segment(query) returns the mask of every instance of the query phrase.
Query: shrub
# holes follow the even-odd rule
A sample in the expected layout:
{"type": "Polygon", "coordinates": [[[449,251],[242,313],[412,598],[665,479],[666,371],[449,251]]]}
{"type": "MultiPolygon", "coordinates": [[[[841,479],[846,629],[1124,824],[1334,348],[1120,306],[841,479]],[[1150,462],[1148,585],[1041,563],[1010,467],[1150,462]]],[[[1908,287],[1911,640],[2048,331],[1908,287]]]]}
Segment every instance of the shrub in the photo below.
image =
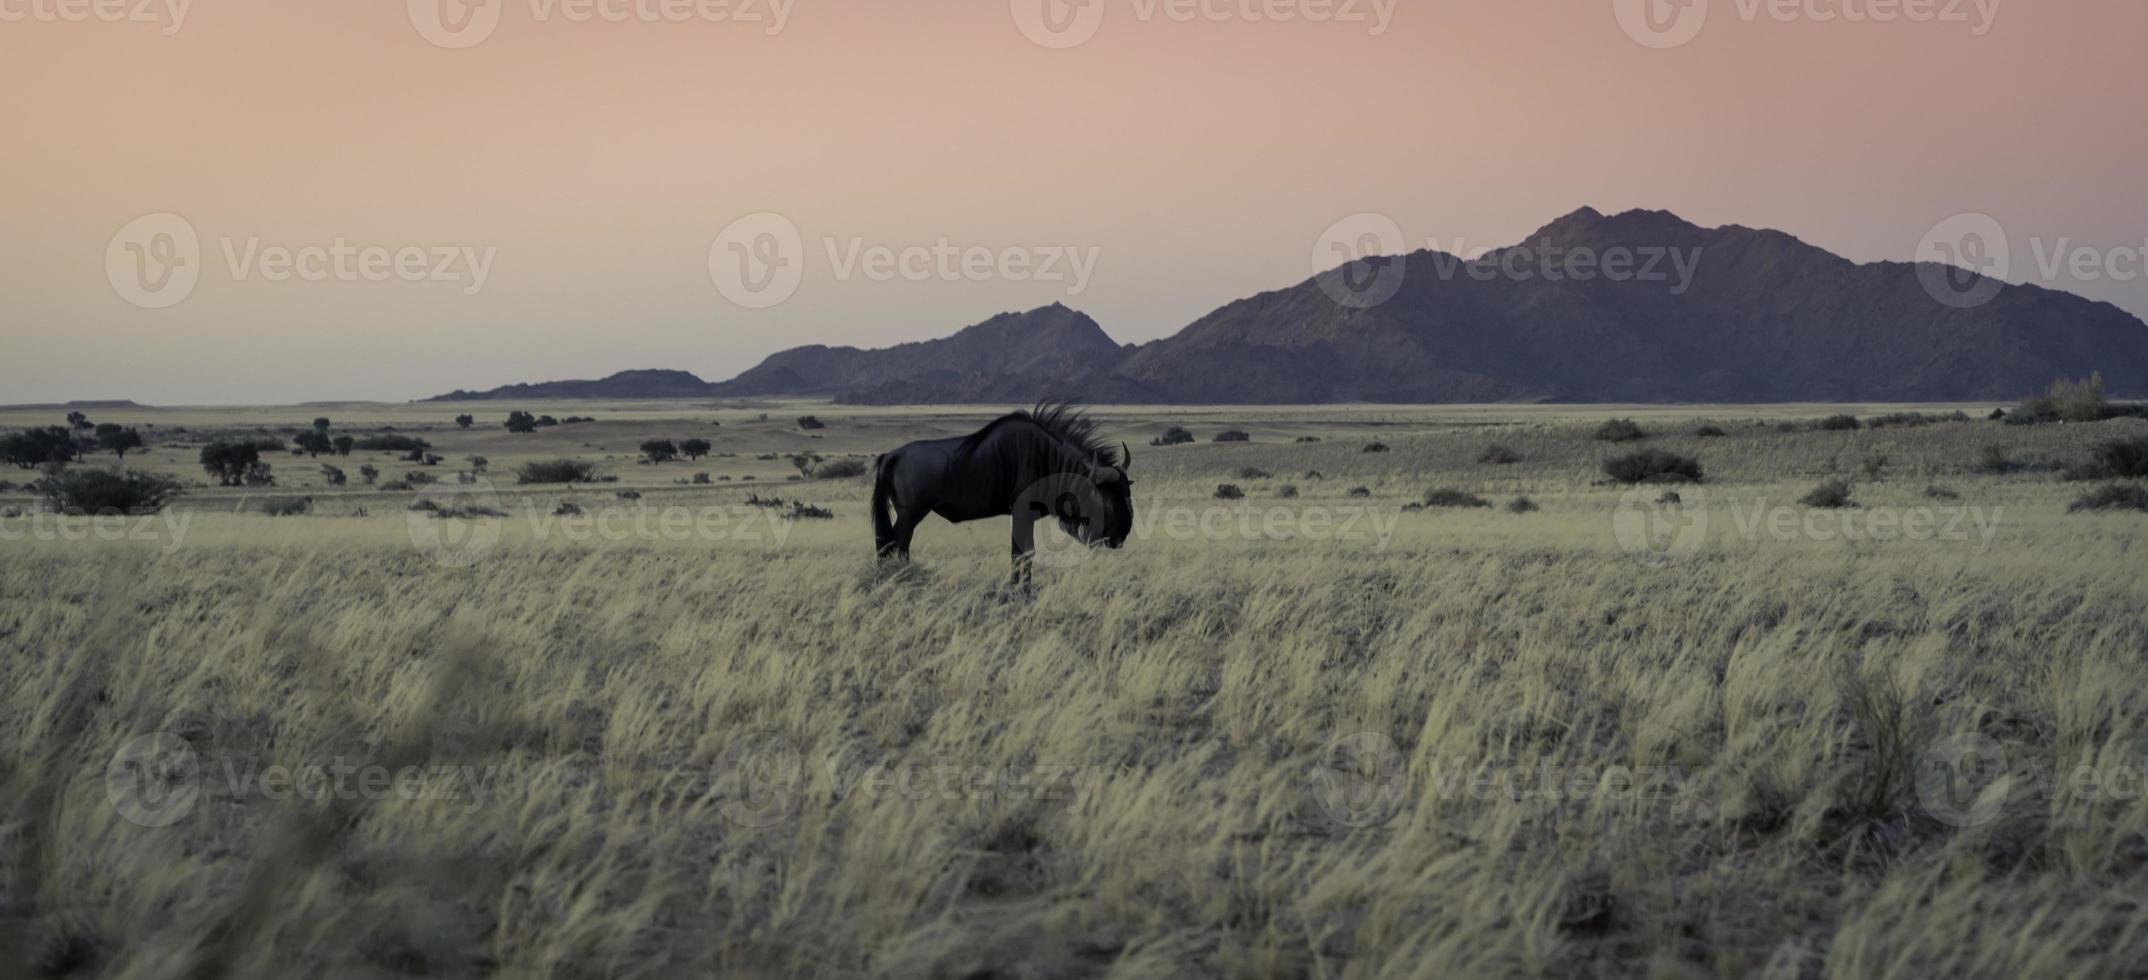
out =
{"type": "Polygon", "coordinates": [[[1636,453],[1607,460],[1603,464],[1603,470],[1612,480],[1627,484],[1638,484],[1644,482],[1699,482],[1704,478],[1701,465],[1698,460],[1662,450],[1645,450],[1636,453]]]}
{"type": "Polygon", "coordinates": [[[640,444],[640,452],[653,463],[660,464],[677,458],[679,453],[678,447],[670,440],[648,440],[640,444]]]}
{"type": "Polygon", "coordinates": [[[125,472],[97,469],[79,469],[43,479],[32,486],[57,509],[65,513],[139,515],[156,513],[185,491],[176,480],[137,471],[125,472]]]}
{"type": "Polygon", "coordinates": [[[822,430],[826,428],[826,424],[814,416],[805,416],[797,420],[798,427],[802,430],[811,431],[822,430]]]}
{"type": "Polygon", "coordinates": [[[1800,499],[1800,503],[1810,508],[1837,509],[1851,506],[1851,488],[1845,481],[1833,480],[1821,484],[1800,499]]]}
{"type": "Polygon", "coordinates": [[[1835,415],[1823,419],[1816,423],[1814,429],[1821,431],[1854,431],[1862,428],[1862,424],[1855,416],[1847,415],[1835,415]]]}
{"type": "Polygon", "coordinates": [[[1993,444],[1984,447],[1976,468],[1982,472],[1993,474],[2003,474],[2013,472],[2020,466],[2009,458],[2004,447],[1993,444]]]}
{"type": "Polygon", "coordinates": [[[1373,495],[1369,487],[1359,486],[1348,491],[1348,496],[1352,498],[1369,498],[1373,495]]]}
{"type": "Polygon", "coordinates": [[[1216,443],[1247,443],[1251,441],[1250,435],[1244,431],[1230,430],[1217,434],[1212,441],[1216,443]]]}
{"type": "Polygon", "coordinates": [[[831,511],[824,508],[799,502],[794,504],[783,516],[787,519],[794,520],[832,520],[836,515],[831,511]]]}
{"type": "Polygon", "coordinates": [[[2132,484],[2111,484],[2084,495],[2069,507],[2069,512],[2117,510],[2132,510],[2148,512],[2148,487],[2132,484]]]}
{"type": "Polygon", "coordinates": [[[40,429],[32,429],[0,437],[0,460],[26,470],[53,462],[70,462],[79,456],[79,447],[70,431],[63,427],[54,426],[40,429]]]}
{"type": "Polygon", "coordinates": [[[200,464],[208,475],[225,487],[274,485],[270,465],[261,461],[259,446],[250,443],[215,442],[203,447],[199,455],[200,464]]]}
{"type": "Polygon", "coordinates": [[[1294,441],[1298,444],[1317,444],[1322,442],[1321,437],[1311,436],[1300,436],[1294,441]]]}
{"type": "Polygon", "coordinates": [[[1428,493],[1424,500],[1425,507],[1452,508],[1488,508],[1492,506],[1490,502],[1470,493],[1455,489],[1438,489],[1428,493]]]}
{"type": "Polygon", "coordinates": [[[595,475],[595,464],[571,459],[561,459],[550,461],[538,461],[525,464],[517,470],[517,484],[567,484],[591,481],[595,475]]]}
{"type": "Polygon", "coordinates": [[[1924,493],[1927,498],[1936,500],[1955,501],[1960,500],[1960,494],[1952,489],[1944,486],[1935,484],[1927,487],[1924,493]]]}
{"type": "MultiPolygon", "coordinates": [[[[1914,428],[1944,422],[1966,422],[1971,420],[1965,412],[1957,411],[1947,415],[1931,415],[1920,413],[1893,413],[1876,417],[1866,423],[1867,427],[1873,429],[1897,427],[1902,428],[1914,428]]],[[[1992,417],[1996,418],[2004,418],[2003,410],[1992,417]]]]}
{"type": "Polygon", "coordinates": [[[475,421],[474,416],[467,414],[462,414],[455,417],[454,422],[459,428],[467,430],[473,426],[475,421]]]}
{"type": "Polygon", "coordinates": [[[312,498],[306,497],[273,499],[263,502],[261,513],[271,517],[301,516],[310,513],[312,505],[312,498]]]}
{"type": "Polygon", "coordinates": [[[643,495],[639,491],[630,489],[617,491],[615,497],[621,500],[641,500],[643,495]]]}
{"type": "Polygon", "coordinates": [[[1226,484],[1218,486],[1214,494],[1215,499],[1224,500],[1239,500],[1245,497],[1244,491],[1236,485],[1226,484]]]}
{"type": "Polygon", "coordinates": [[[409,486],[426,486],[438,483],[438,478],[432,474],[421,471],[408,471],[403,476],[401,482],[409,486]]]}
{"type": "Polygon", "coordinates": [[[1485,448],[1477,457],[1477,462],[1481,464],[1502,465],[1509,465],[1521,462],[1523,458],[1519,453],[1508,447],[1498,444],[1493,444],[1485,448]]]}
{"type": "Polygon", "coordinates": [[[356,441],[354,437],[344,435],[335,437],[331,443],[333,449],[336,454],[342,456],[350,456],[356,446],[356,441]]]}
{"type": "Polygon", "coordinates": [[[680,454],[691,460],[697,460],[708,455],[713,448],[712,444],[705,439],[693,438],[679,442],[678,449],[680,454]]]}
{"type": "Polygon", "coordinates": [[[1604,423],[1594,432],[1594,438],[1599,441],[1612,442],[1623,442],[1640,440],[1646,438],[1646,434],[1632,419],[1614,419],[1604,423]]]}
{"type": "Polygon", "coordinates": [[[145,444],[143,439],[136,429],[126,428],[113,424],[101,424],[96,427],[95,436],[98,447],[106,451],[113,452],[122,461],[127,452],[142,448],[145,444]]]}
{"type": "Polygon", "coordinates": [[[1525,496],[1515,498],[1508,506],[1508,512],[1516,514],[1535,513],[1541,508],[1532,500],[1525,496]]]}
{"type": "Polygon", "coordinates": [[[1875,480],[1879,479],[1890,462],[1890,457],[1881,453],[1866,457],[1859,465],[1867,478],[1875,480]]]}
{"type": "Polygon", "coordinates": [[[856,479],[865,476],[869,470],[865,461],[853,458],[826,461],[814,467],[811,471],[811,476],[816,479],[829,480],[856,479]]]}
{"type": "Polygon", "coordinates": [[[346,485],[348,480],[347,474],[341,468],[328,464],[322,464],[321,472],[328,485],[338,487],[346,485]]]}
{"type": "Polygon", "coordinates": [[[371,464],[364,464],[359,467],[359,474],[364,483],[368,485],[373,485],[377,480],[380,474],[378,468],[371,464]]]}
{"type": "Polygon", "coordinates": [[[2114,478],[2148,478],[2148,437],[2107,441],[2095,450],[2094,457],[2096,464],[2114,478]]]}
{"type": "Polygon", "coordinates": [[[712,483],[712,479],[710,474],[706,472],[698,472],[692,476],[692,483],[695,485],[707,485],[712,483]]]}
{"type": "Polygon", "coordinates": [[[1721,428],[1714,425],[1702,425],[1695,430],[1695,436],[1703,438],[1719,438],[1726,437],[1727,433],[1721,428]]]}
{"type": "Polygon", "coordinates": [[[1299,488],[1294,485],[1284,485],[1277,488],[1276,495],[1278,499],[1295,499],[1299,497],[1300,493],[1299,488]]]}
{"type": "Polygon", "coordinates": [[[286,452],[288,448],[283,440],[273,437],[264,437],[254,440],[252,444],[261,452],[272,453],[286,452]]]}
{"type": "Polygon", "coordinates": [[[512,433],[523,434],[534,433],[538,427],[538,420],[530,413],[523,411],[511,411],[505,423],[505,428],[512,433]]]}
{"type": "Polygon", "coordinates": [[[1182,427],[1172,426],[1156,439],[1151,441],[1150,446],[1163,447],[1195,443],[1195,436],[1188,430],[1182,427]]]}
{"type": "Polygon", "coordinates": [[[1361,452],[1369,454],[1380,453],[1387,453],[1391,452],[1390,447],[1383,443],[1379,442],[1374,442],[1365,446],[1361,452]]]}
{"type": "Polygon", "coordinates": [[[356,441],[355,448],[362,451],[374,452],[415,453],[422,453],[432,448],[426,440],[408,436],[392,434],[384,434],[365,437],[356,441]]]}
{"type": "Polygon", "coordinates": [[[2103,419],[2109,407],[2100,373],[2081,381],[2062,379],[2055,381],[2046,393],[2024,401],[2017,410],[2006,417],[2010,424],[2034,424],[2056,422],[2088,422],[2103,419]]]}
{"type": "Polygon", "coordinates": [[[562,501],[552,511],[553,516],[578,516],[584,513],[583,508],[570,501],[562,501]]]}
{"type": "Polygon", "coordinates": [[[1267,471],[1251,466],[1243,466],[1234,471],[1233,476],[1238,479],[1250,481],[1266,480],[1272,478],[1273,474],[1267,471]]]}

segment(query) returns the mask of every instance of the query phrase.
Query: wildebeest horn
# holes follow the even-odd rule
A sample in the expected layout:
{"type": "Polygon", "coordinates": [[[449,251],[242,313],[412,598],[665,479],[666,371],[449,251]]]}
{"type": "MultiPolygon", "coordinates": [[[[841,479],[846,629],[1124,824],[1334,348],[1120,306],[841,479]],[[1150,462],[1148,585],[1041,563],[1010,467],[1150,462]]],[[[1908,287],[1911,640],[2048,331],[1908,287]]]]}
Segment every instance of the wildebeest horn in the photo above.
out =
{"type": "Polygon", "coordinates": [[[1131,452],[1130,448],[1126,443],[1122,442],[1122,454],[1121,463],[1122,467],[1130,470],[1131,464],[1131,452]]]}

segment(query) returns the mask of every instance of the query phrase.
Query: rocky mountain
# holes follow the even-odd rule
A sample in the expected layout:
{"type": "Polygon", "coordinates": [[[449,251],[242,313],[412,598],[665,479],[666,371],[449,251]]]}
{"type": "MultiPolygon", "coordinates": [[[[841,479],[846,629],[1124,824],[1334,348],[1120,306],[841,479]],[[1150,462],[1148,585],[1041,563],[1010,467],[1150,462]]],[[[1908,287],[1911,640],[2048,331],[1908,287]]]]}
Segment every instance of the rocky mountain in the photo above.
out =
{"type": "Polygon", "coordinates": [[[1019,403],[1047,396],[1109,402],[1198,403],[1707,402],[2012,400],[2046,387],[2052,379],[2101,372],[2117,394],[2148,394],[2148,324],[2111,305],[2032,285],[1986,283],[1980,304],[1942,303],[1933,287],[1958,271],[1904,263],[1855,263],[1778,231],[1733,226],[1705,229],[1663,211],[1633,211],[1611,217],[1586,208],[1556,220],[1515,245],[1469,260],[1431,250],[1353,263],[1291,286],[1228,304],[1166,339],[1137,347],[1119,347],[1089,317],[1060,305],[996,317],[946,338],[878,350],[813,346],[784,351],[732,381],[706,386],[684,372],[632,372],[599,382],[565,382],[446,397],[572,397],[585,388],[602,392],[585,397],[806,396],[856,403],[1019,403]]]}

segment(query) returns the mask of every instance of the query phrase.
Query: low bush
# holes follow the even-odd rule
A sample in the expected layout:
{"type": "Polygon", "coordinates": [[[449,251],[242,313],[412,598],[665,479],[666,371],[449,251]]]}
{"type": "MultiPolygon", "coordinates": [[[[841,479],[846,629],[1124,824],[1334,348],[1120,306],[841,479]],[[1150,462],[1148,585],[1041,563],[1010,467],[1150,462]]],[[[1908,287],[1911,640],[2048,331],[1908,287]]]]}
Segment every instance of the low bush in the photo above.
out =
{"type": "Polygon", "coordinates": [[[1703,438],[1722,438],[1727,436],[1726,430],[1714,425],[1702,425],[1695,430],[1695,436],[1703,438]]]}
{"type": "Polygon", "coordinates": [[[1854,416],[1845,414],[1827,417],[1815,423],[1814,428],[1819,431],[1854,431],[1863,428],[1862,423],[1854,416]]]}
{"type": "Polygon", "coordinates": [[[1866,426],[1871,429],[1894,428],[1912,428],[1945,422],[1967,422],[1971,420],[1967,414],[1959,411],[1950,414],[1938,415],[1918,413],[1893,413],[1876,417],[1867,422],[1866,426]]]}
{"type": "Polygon", "coordinates": [[[1539,505],[1526,496],[1516,498],[1510,502],[1507,508],[1510,513],[1518,514],[1533,513],[1540,510],[1539,505]]]}
{"type": "Polygon", "coordinates": [[[1492,444],[1481,451],[1477,458],[1477,462],[1481,464],[1500,465],[1509,465],[1521,462],[1523,458],[1521,454],[1506,446],[1498,444],[1492,444]]]}
{"type": "Polygon", "coordinates": [[[1623,442],[1640,440],[1646,438],[1646,434],[1636,422],[1630,419],[1615,419],[1604,422],[1594,433],[1594,437],[1597,441],[1614,442],[1623,442]]]}
{"type": "Polygon", "coordinates": [[[784,518],[791,520],[834,520],[835,514],[830,510],[817,506],[800,502],[793,504],[789,510],[784,513],[784,518]]]}
{"type": "Polygon", "coordinates": [[[1295,499],[1299,497],[1300,493],[1299,488],[1294,485],[1283,485],[1276,490],[1276,495],[1278,499],[1295,499]]]}
{"type": "Polygon", "coordinates": [[[1645,482],[1699,482],[1704,478],[1701,463],[1696,459],[1661,450],[1645,450],[1639,452],[1606,460],[1602,465],[1603,470],[1612,480],[1626,484],[1639,484],[1645,482]]]}
{"type": "Polygon", "coordinates": [[[798,419],[797,424],[801,430],[814,431],[826,429],[828,425],[814,416],[806,416],[798,419]]]}
{"type": "Polygon", "coordinates": [[[260,512],[271,517],[301,516],[310,513],[313,501],[311,497],[301,497],[297,498],[282,498],[265,501],[260,512]]]}
{"type": "Polygon", "coordinates": [[[76,469],[39,481],[32,486],[62,513],[143,515],[155,513],[184,493],[184,489],[176,480],[137,471],[122,472],[99,469],[76,469]]]}
{"type": "Polygon", "coordinates": [[[359,439],[354,444],[354,448],[360,451],[377,452],[390,452],[406,454],[414,452],[421,453],[432,448],[427,441],[419,438],[401,435],[375,435],[359,439]]]}
{"type": "Polygon", "coordinates": [[[1321,437],[1311,436],[1300,436],[1295,439],[1296,444],[1317,444],[1322,442],[1321,437]]]}
{"type": "Polygon", "coordinates": [[[573,459],[560,459],[549,461],[540,461],[524,464],[517,472],[517,483],[522,484],[567,484],[591,481],[595,475],[595,464],[573,459]]]}
{"type": "Polygon", "coordinates": [[[1243,431],[1232,430],[1218,433],[1212,441],[1218,443],[1247,443],[1251,441],[1250,434],[1243,431]]]}
{"type": "Polygon", "coordinates": [[[867,463],[863,460],[853,458],[832,460],[820,463],[810,471],[813,478],[821,480],[831,480],[854,479],[865,476],[869,471],[867,463]]]}
{"type": "Polygon", "coordinates": [[[1428,493],[1423,501],[1427,508],[1488,508],[1492,506],[1490,502],[1473,494],[1461,490],[1448,488],[1435,490],[1428,493]]]}
{"type": "Polygon", "coordinates": [[[1222,500],[1238,500],[1246,497],[1243,489],[1238,486],[1230,484],[1219,485],[1214,494],[1214,498],[1222,500]]]}
{"type": "Polygon", "coordinates": [[[1347,495],[1352,498],[1369,498],[1373,495],[1369,487],[1360,486],[1351,489],[1347,495]]]}
{"type": "Polygon", "coordinates": [[[2148,478],[2148,437],[2107,441],[2094,451],[2095,464],[2113,478],[2148,478]]]}
{"type": "Polygon", "coordinates": [[[2119,510],[2131,510],[2148,512],[2148,487],[2134,484],[2110,484],[2083,496],[2074,502],[2069,508],[2069,512],[2119,510]]]}
{"type": "Polygon", "coordinates": [[[1802,505],[1813,508],[1828,509],[1838,509],[1851,506],[1851,487],[1845,481],[1833,480],[1821,484],[1799,500],[1802,505]]]}
{"type": "Polygon", "coordinates": [[[1362,452],[1369,454],[1380,453],[1388,453],[1392,450],[1385,443],[1374,442],[1367,445],[1363,448],[1362,452]]]}
{"type": "Polygon", "coordinates": [[[1927,487],[1924,493],[1928,499],[1948,501],[1956,501],[1960,499],[1960,494],[1953,489],[1940,485],[1935,484],[1927,487]]]}
{"type": "Polygon", "coordinates": [[[1253,481],[1266,480],[1272,478],[1273,474],[1267,471],[1251,466],[1242,466],[1233,472],[1234,477],[1241,480],[1253,481]]]}
{"type": "Polygon", "coordinates": [[[1982,451],[1976,469],[1987,474],[2004,474],[2013,472],[2022,466],[2010,459],[2004,447],[1997,445],[1986,445],[1982,451]]]}
{"type": "Polygon", "coordinates": [[[1164,447],[1188,444],[1195,442],[1195,436],[1188,430],[1182,427],[1174,426],[1169,428],[1159,437],[1151,441],[1150,446],[1164,447]]]}

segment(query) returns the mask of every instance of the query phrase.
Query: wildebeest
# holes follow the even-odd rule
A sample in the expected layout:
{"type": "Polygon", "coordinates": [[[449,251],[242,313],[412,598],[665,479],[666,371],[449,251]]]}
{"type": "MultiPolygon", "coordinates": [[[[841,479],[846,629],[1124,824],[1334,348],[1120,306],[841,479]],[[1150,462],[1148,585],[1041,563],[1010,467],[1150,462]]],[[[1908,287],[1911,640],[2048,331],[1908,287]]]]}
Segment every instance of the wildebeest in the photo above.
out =
{"type": "Polygon", "coordinates": [[[1007,515],[1013,518],[1013,549],[1016,579],[1026,579],[1034,546],[1034,523],[1043,517],[1055,517],[1068,534],[1091,546],[1122,547],[1133,528],[1129,448],[1105,444],[1097,434],[1097,423],[1068,404],[1041,404],[1035,409],[1005,415],[970,436],[912,443],[880,457],[876,463],[872,509],[878,555],[907,559],[915,528],[930,513],[957,524],[1007,515]]]}

